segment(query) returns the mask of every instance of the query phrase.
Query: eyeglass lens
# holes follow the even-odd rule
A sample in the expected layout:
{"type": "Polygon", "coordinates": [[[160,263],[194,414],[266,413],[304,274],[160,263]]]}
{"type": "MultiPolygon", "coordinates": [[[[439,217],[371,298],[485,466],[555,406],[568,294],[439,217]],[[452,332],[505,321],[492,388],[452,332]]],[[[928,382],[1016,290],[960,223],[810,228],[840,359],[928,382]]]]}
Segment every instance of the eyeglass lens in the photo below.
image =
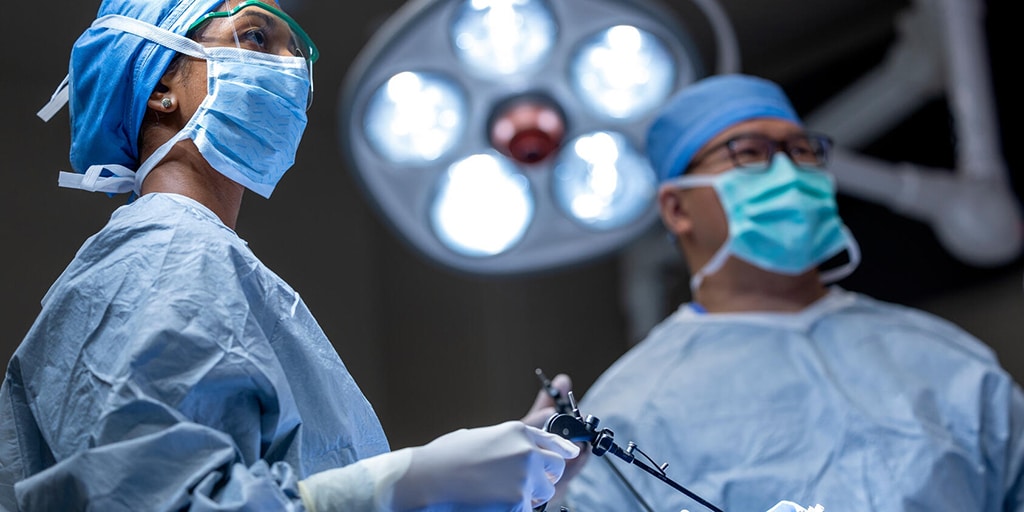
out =
{"type": "Polygon", "coordinates": [[[828,138],[818,135],[809,134],[792,137],[783,141],[778,141],[765,137],[753,135],[738,137],[728,143],[727,147],[736,166],[748,169],[766,169],[778,149],[783,150],[794,163],[798,165],[813,167],[822,167],[827,163],[828,151],[828,138]]]}
{"type": "MultiPolygon", "coordinates": [[[[233,41],[222,41],[224,45],[235,45],[258,52],[277,54],[288,54],[306,59],[310,67],[318,59],[318,51],[309,37],[292,18],[279,9],[259,0],[245,0],[227,11],[216,11],[208,13],[194,22],[187,31],[190,37],[206,37],[211,24],[220,21],[227,21],[233,41]]],[[[216,40],[218,35],[214,34],[211,39],[216,40]]]]}

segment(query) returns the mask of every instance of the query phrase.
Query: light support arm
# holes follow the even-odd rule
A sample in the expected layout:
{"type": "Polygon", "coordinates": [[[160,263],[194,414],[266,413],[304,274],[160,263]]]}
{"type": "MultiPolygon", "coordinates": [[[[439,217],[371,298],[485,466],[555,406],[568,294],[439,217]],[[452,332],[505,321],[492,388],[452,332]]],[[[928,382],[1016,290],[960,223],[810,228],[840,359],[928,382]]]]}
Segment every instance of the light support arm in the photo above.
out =
{"type": "Polygon", "coordinates": [[[900,21],[900,37],[882,64],[807,117],[809,127],[831,134],[840,146],[831,165],[841,192],[890,207],[893,211],[930,224],[943,246],[955,257],[969,265],[994,266],[1007,263],[1020,256],[1024,242],[1020,205],[1010,188],[1008,170],[1001,153],[990,75],[981,26],[981,5],[979,0],[918,0],[900,21]],[[955,122],[955,135],[958,142],[955,169],[935,169],[908,163],[894,164],[851,151],[893,127],[900,119],[944,91],[955,122]]]}

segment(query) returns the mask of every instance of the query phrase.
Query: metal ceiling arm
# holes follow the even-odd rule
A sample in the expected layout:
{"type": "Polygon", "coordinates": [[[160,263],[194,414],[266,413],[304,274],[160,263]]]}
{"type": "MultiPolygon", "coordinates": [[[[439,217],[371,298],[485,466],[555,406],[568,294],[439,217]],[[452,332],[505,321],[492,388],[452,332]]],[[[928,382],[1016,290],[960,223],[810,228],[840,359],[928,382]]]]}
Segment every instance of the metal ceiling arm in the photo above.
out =
{"type": "Polygon", "coordinates": [[[807,116],[807,125],[832,135],[840,147],[830,167],[842,192],[887,206],[895,212],[929,224],[944,247],[957,259],[974,266],[995,266],[1013,261],[1024,249],[1024,232],[1020,205],[1011,188],[1007,166],[1001,152],[1000,136],[984,37],[981,0],[919,0],[900,18],[900,36],[882,64],[807,116]],[[850,148],[861,147],[886,131],[926,102],[945,92],[953,119],[957,143],[955,169],[936,169],[910,163],[890,163],[858,153],[850,148]]]}

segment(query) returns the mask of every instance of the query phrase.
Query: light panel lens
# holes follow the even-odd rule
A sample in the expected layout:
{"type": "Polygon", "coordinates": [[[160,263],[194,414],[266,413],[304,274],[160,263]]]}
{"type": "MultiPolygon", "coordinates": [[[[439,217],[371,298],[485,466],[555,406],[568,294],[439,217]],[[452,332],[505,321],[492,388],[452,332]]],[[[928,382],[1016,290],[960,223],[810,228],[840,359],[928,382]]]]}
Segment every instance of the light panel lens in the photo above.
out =
{"type": "Polygon", "coordinates": [[[598,114],[615,119],[631,119],[647,113],[664,101],[673,89],[676,68],[671,55],[661,41],[648,32],[629,25],[618,25],[603,31],[586,41],[574,56],[570,65],[570,78],[573,88],[585,103],[598,114]]]}
{"type": "Polygon", "coordinates": [[[441,179],[439,190],[431,209],[431,221],[436,234],[445,245],[457,253],[467,256],[492,256],[506,251],[521,239],[533,217],[535,204],[529,189],[529,181],[506,159],[496,154],[474,154],[451,165],[441,179]]]}
{"type": "Polygon", "coordinates": [[[465,0],[460,8],[451,29],[451,38],[456,55],[472,71],[481,76],[497,78],[532,70],[549,55],[555,44],[557,28],[554,18],[546,3],[541,0],[465,0]]]}
{"type": "Polygon", "coordinates": [[[624,135],[615,132],[599,131],[589,133],[576,138],[563,149],[555,166],[553,186],[556,202],[568,215],[585,225],[596,229],[605,230],[620,227],[637,219],[652,205],[657,186],[655,173],[645,157],[632,147],[624,135]]]}
{"type": "Polygon", "coordinates": [[[366,136],[374,149],[385,159],[397,164],[421,164],[435,161],[452,148],[464,133],[467,120],[466,94],[454,82],[439,74],[408,72],[402,72],[393,76],[377,89],[369,101],[364,121],[366,136]]]}

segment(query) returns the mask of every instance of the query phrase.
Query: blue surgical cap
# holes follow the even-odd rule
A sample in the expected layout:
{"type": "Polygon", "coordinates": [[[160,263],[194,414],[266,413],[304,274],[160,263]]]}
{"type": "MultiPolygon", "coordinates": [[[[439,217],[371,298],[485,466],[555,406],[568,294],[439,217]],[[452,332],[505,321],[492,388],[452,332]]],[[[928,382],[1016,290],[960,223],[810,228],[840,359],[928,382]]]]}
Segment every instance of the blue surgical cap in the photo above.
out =
{"type": "Polygon", "coordinates": [[[786,95],[778,85],[766,79],[740,74],[725,74],[708,77],[685,87],[673,96],[652,124],[647,135],[647,155],[660,180],[665,181],[682,173],[698,150],[722,131],[739,122],[757,118],[777,118],[803,125],[786,95]]]}
{"type": "MultiPolygon", "coordinates": [[[[111,28],[89,28],[79,37],[72,49],[69,70],[69,109],[71,124],[71,142],[70,157],[72,168],[83,173],[91,164],[116,164],[135,169],[139,166],[138,138],[148,99],[177,52],[140,37],[111,28]]],[[[183,35],[191,23],[222,4],[225,0],[103,0],[96,17],[114,14],[135,18],[183,35]]]]}

